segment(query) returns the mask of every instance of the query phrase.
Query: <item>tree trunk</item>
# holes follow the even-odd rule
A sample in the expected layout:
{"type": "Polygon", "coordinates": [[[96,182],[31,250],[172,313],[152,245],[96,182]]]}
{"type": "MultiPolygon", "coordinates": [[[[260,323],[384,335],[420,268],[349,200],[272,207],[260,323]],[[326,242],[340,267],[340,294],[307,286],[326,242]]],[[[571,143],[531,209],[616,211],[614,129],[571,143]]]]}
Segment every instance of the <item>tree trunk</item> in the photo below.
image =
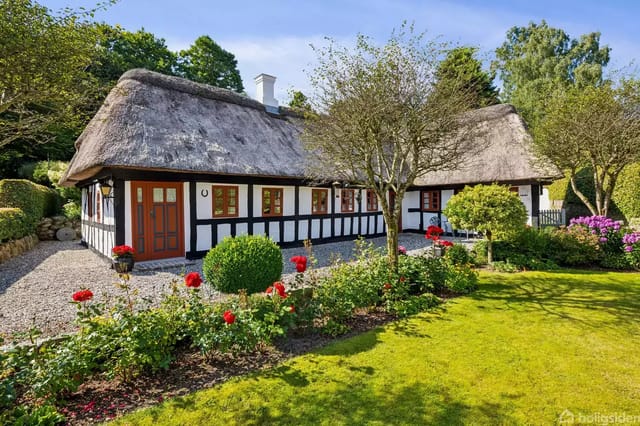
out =
{"type": "Polygon", "coordinates": [[[570,180],[571,186],[573,191],[594,216],[599,214],[594,207],[585,195],[578,189],[575,178],[575,171],[571,172],[570,180]]]}
{"type": "Polygon", "coordinates": [[[394,271],[397,271],[398,263],[398,227],[397,220],[392,216],[388,221],[385,215],[385,221],[387,221],[387,247],[389,263],[394,271]]]}
{"type": "Polygon", "coordinates": [[[491,231],[486,231],[485,233],[487,240],[487,261],[490,266],[493,262],[492,240],[492,236],[491,231]]]}

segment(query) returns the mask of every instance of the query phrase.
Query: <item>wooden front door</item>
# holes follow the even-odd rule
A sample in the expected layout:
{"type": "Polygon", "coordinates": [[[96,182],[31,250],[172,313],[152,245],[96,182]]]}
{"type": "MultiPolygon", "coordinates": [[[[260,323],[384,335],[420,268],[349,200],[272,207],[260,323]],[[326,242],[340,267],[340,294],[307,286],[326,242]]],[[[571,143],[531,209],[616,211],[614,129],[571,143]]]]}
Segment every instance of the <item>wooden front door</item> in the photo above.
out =
{"type": "Polygon", "coordinates": [[[135,259],[138,261],[176,257],[184,257],[183,191],[183,183],[154,182],[132,182],[132,236],[133,246],[136,252],[135,259]]]}

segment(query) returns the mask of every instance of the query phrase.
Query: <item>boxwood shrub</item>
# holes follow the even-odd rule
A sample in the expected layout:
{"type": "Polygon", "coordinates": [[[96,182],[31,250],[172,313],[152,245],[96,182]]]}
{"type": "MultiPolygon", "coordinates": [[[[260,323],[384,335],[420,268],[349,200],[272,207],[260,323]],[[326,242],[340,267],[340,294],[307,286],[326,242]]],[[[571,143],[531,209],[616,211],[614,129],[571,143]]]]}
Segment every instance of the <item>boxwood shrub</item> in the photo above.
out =
{"type": "Polygon", "coordinates": [[[235,237],[227,237],[219,244],[208,252],[203,261],[203,271],[207,283],[219,291],[227,293],[234,293],[241,289],[246,289],[248,293],[263,292],[270,285],[281,278],[283,264],[281,251],[278,245],[266,236],[258,235],[242,235],[235,237]]]}
{"type": "Polygon", "coordinates": [[[29,234],[31,230],[27,225],[26,221],[26,217],[22,210],[17,208],[0,208],[0,243],[8,240],[17,239],[29,234]]]}
{"type": "Polygon", "coordinates": [[[56,213],[59,207],[59,202],[57,194],[54,190],[34,183],[30,181],[21,179],[6,179],[0,181],[0,207],[9,207],[21,209],[25,216],[26,224],[30,232],[34,230],[39,220],[43,217],[51,215],[56,213]]]}

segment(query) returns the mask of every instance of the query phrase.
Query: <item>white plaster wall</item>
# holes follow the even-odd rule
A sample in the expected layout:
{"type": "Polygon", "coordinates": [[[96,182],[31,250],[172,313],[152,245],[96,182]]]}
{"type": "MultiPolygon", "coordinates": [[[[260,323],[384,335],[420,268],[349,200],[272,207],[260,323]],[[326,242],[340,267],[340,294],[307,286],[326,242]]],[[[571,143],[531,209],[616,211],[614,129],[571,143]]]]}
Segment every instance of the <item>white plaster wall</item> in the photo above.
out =
{"type": "Polygon", "coordinates": [[[302,240],[309,239],[308,227],[307,226],[307,221],[299,221],[298,224],[299,239],[302,240]]]}
{"type": "Polygon", "coordinates": [[[281,242],[281,238],[279,229],[280,227],[278,222],[273,222],[269,223],[269,237],[274,241],[277,243],[281,242]]]}
{"type": "Polygon", "coordinates": [[[253,228],[253,234],[256,235],[265,234],[265,230],[264,223],[254,223],[253,228]]]}
{"type": "Polygon", "coordinates": [[[532,224],[532,190],[531,185],[525,185],[521,186],[518,186],[518,192],[520,199],[526,207],[528,219],[527,220],[527,224],[530,225],[532,224]]]}
{"type": "Polygon", "coordinates": [[[551,208],[551,202],[549,196],[549,191],[547,187],[543,187],[542,195],[540,197],[539,202],[539,206],[540,210],[550,210],[551,208]]]}
{"type": "Polygon", "coordinates": [[[131,192],[131,181],[125,181],[124,186],[125,194],[124,198],[125,206],[125,244],[133,247],[132,232],[132,215],[131,192]]]}
{"type": "Polygon", "coordinates": [[[299,200],[300,204],[299,209],[299,215],[311,215],[312,193],[312,188],[304,187],[299,187],[299,200]]]}
{"type": "Polygon", "coordinates": [[[208,250],[212,247],[211,238],[211,225],[197,225],[196,230],[197,228],[197,237],[196,250],[200,251],[204,250],[208,250]]]}
{"type": "Polygon", "coordinates": [[[284,186],[283,189],[284,204],[283,213],[284,216],[293,216],[295,213],[295,187],[291,186],[284,186]]]}
{"type": "Polygon", "coordinates": [[[323,233],[322,237],[325,238],[331,237],[331,219],[323,219],[323,233]]]}
{"type": "Polygon", "coordinates": [[[216,225],[217,227],[217,240],[216,244],[222,242],[224,238],[230,236],[231,234],[231,225],[227,223],[221,223],[216,225]]]}
{"type": "Polygon", "coordinates": [[[295,221],[286,221],[284,225],[284,242],[290,242],[295,240],[295,221]]]}
{"type": "Polygon", "coordinates": [[[420,208],[420,191],[411,191],[406,193],[403,200],[402,211],[402,221],[403,229],[419,229],[420,221],[420,213],[416,212],[409,213],[409,208],[420,208]]]}
{"type": "MultiPolygon", "coordinates": [[[[320,219],[312,219],[311,222],[311,230],[310,235],[311,233],[311,239],[315,239],[320,237],[320,219]]],[[[301,222],[304,223],[308,221],[306,221],[301,222]]]]}

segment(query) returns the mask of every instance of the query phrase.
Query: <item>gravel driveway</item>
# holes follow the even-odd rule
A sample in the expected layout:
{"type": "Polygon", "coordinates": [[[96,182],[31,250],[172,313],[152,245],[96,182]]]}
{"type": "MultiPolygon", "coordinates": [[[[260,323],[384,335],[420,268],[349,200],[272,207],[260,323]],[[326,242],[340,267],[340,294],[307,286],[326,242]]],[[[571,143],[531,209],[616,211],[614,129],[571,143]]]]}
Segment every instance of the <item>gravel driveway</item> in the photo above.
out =
{"type": "MultiPolygon", "coordinates": [[[[33,250],[0,265],[0,334],[9,334],[14,332],[25,331],[34,326],[42,330],[44,335],[53,335],[73,330],[76,307],[70,302],[72,293],[82,288],[90,288],[94,294],[96,301],[104,301],[123,293],[114,285],[119,279],[105,259],[83,247],[76,241],[70,242],[42,241],[33,250]]],[[[181,280],[180,273],[197,270],[201,272],[202,260],[186,267],[133,273],[130,285],[138,291],[138,296],[157,302],[164,291],[168,291],[172,280],[181,280]]],[[[313,246],[313,254],[318,260],[318,267],[328,266],[335,255],[346,260],[352,257],[354,241],[347,241],[313,246]]],[[[410,251],[423,249],[429,244],[421,234],[401,234],[400,243],[410,251]]],[[[294,265],[289,262],[290,256],[306,254],[303,248],[283,249],[284,274],[294,273],[294,265]]],[[[203,296],[210,299],[217,299],[221,295],[203,285],[203,296]]],[[[368,240],[379,246],[385,246],[385,237],[368,240]]]]}

